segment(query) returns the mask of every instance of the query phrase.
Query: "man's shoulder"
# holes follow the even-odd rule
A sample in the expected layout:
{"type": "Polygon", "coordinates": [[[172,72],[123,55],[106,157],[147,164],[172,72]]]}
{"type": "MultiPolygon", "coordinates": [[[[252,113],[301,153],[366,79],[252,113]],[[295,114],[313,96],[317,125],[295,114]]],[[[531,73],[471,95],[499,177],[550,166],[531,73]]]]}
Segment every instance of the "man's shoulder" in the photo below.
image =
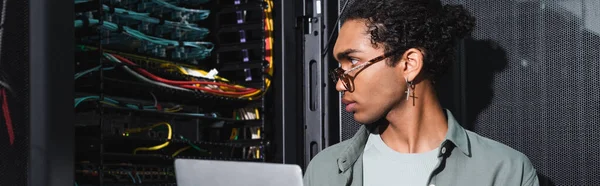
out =
{"type": "Polygon", "coordinates": [[[479,167],[474,170],[485,172],[491,170],[500,171],[493,174],[500,174],[495,177],[501,180],[503,179],[499,177],[503,177],[507,180],[511,179],[519,182],[519,185],[537,185],[537,177],[535,169],[527,156],[521,152],[512,148],[507,145],[489,138],[482,136],[470,131],[467,131],[471,148],[471,156],[469,159],[475,160],[473,165],[479,167]]]}
{"type": "Polygon", "coordinates": [[[466,130],[467,134],[469,138],[471,149],[473,156],[482,156],[490,158],[494,158],[500,160],[519,160],[523,161],[527,160],[528,162],[526,155],[511,147],[498,141],[485,137],[471,131],[466,130]]]}

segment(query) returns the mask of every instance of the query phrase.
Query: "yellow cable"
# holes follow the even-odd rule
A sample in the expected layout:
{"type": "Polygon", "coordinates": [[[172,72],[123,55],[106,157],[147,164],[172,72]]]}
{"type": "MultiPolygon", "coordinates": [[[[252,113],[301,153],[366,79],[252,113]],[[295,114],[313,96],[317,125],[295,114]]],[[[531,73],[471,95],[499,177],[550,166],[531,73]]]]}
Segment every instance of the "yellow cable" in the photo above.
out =
{"type": "MultiPolygon", "coordinates": [[[[246,95],[240,96],[243,97],[249,97],[250,99],[254,96],[259,94],[262,93],[262,90],[258,90],[252,93],[250,93],[246,95]]],[[[266,83],[267,85],[270,83],[266,83]]],[[[265,80],[268,81],[268,79],[265,80]]]]}
{"type": "Polygon", "coordinates": [[[137,128],[129,129],[125,130],[124,135],[130,133],[137,133],[157,127],[163,125],[167,126],[168,130],[167,142],[164,143],[156,146],[148,147],[139,147],[135,149],[134,148],[133,154],[135,154],[139,151],[152,151],[159,150],[169,145],[172,137],[172,129],[170,124],[166,122],[161,122],[151,126],[142,128],[137,128]]]}
{"type": "Polygon", "coordinates": [[[182,152],[191,148],[191,146],[187,146],[187,147],[182,148],[176,151],[172,154],[172,157],[174,157],[181,153],[182,152]]]}
{"type": "MultiPolygon", "coordinates": [[[[272,0],[267,0],[268,5],[266,9],[265,10],[266,15],[265,15],[267,30],[266,28],[267,36],[266,40],[268,40],[270,48],[269,53],[269,57],[266,58],[269,64],[269,68],[268,73],[271,77],[272,76],[274,71],[273,64],[273,44],[273,38],[272,33],[274,29],[273,28],[272,7],[274,6],[272,0]]],[[[257,91],[240,97],[250,97],[251,99],[255,97],[257,98],[261,96],[263,96],[266,91],[257,91]],[[255,96],[261,94],[259,93],[264,93],[259,96],[255,96]]],[[[268,90],[270,86],[271,82],[271,80],[267,78],[265,78],[265,84],[266,86],[265,90],[268,90]]]]}
{"type": "Polygon", "coordinates": [[[259,111],[256,107],[255,109],[256,119],[259,120],[260,120],[260,116],[259,111]]]}
{"type": "Polygon", "coordinates": [[[163,110],[166,112],[170,112],[168,113],[174,112],[178,112],[184,109],[180,107],[176,108],[167,108],[163,110]]]}
{"type": "Polygon", "coordinates": [[[176,66],[177,69],[183,74],[188,75],[187,71],[182,67],[180,66],[176,66]]]}
{"type": "Polygon", "coordinates": [[[236,128],[232,128],[232,132],[230,136],[230,140],[235,140],[235,138],[238,134],[238,132],[236,128]]]}

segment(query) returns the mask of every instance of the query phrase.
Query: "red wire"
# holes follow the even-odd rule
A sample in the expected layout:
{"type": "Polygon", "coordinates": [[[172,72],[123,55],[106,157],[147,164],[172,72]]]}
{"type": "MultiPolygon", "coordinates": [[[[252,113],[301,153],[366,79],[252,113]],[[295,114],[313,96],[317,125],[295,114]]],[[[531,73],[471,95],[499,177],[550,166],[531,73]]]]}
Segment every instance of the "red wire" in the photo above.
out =
{"type": "MultiPolygon", "coordinates": [[[[165,83],[179,85],[201,84],[207,84],[225,86],[231,88],[243,89],[241,88],[226,84],[214,82],[196,81],[178,81],[165,79],[157,76],[143,69],[134,69],[137,71],[145,75],[149,76],[158,81],[165,83]]],[[[121,61],[131,65],[138,65],[133,62],[121,56],[115,54],[111,54],[120,60],[121,61]]],[[[248,88],[243,88],[246,89],[248,88]]]]}
{"type": "Polygon", "coordinates": [[[204,91],[218,94],[235,95],[244,95],[252,93],[256,91],[257,90],[249,90],[242,92],[227,92],[210,89],[206,88],[193,86],[189,85],[178,85],[181,87],[191,89],[195,89],[204,91]]]}
{"type": "MultiPolygon", "coordinates": [[[[226,84],[222,83],[214,82],[192,81],[177,81],[165,79],[157,76],[143,69],[137,68],[136,67],[136,71],[157,81],[165,83],[179,86],[184,88],[200,90],[217,94],[234,95],[244,95],[252,93],[258,90],[251,88],[241,88],[226,84]],[[216,85],[234,89],[239,90],[245,90],[241,92],[227,92],[210,89],[202,87],[192,86],[189,84],[199,84],[216,85]]],[[[115,54],[111,54],[116,58],[125,63],[132,65],[136,65],[135,63],[121,56],[115,54]]]]}
{"type": "Polygon", "coordinates": [[[2,96],[3,101],[2,106],[3,113],[5,120],[6,125],[8,134],[9,136],[10,145],[13,145],[14,141],[14,132],[12,122],[10,115],[10,113],[7,101],[6,91],[3,87],[0,92],[0,93],[2,96]]]}
{"type": "MultiPolygon", "coordinates": [[[[135,70],[145,75],[149,76],[158,81],[165,83],[179,85],[203,84],[215,85],[224,86],[229,88],[238,89],[251,89],[249,88],[241,88],[226,84],[222,83],[215,82],[197,81],[179,81],[164,79],[153,74],[143,69],[137,69],[135,70]]],[[[114,56],[123,62],[127,63],[131,65],[138,65],[133,62],[129,60],[128,59],[118,55],[112,54],[114,56]]]]}

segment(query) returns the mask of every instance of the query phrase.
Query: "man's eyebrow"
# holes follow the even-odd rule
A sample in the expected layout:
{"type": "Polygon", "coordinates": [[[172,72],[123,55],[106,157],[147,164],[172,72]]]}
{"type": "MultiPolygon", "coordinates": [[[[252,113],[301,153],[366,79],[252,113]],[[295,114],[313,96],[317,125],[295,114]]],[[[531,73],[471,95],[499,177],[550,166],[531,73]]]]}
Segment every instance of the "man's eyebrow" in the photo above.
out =
{"type": "Polygon", "coordinates": [[[360,52],[359,50],[355,49],[346,49],[345,51],[337,53],[336,56],[336,58],[337,60],[346,59],[348,58],[350,54],[360,52]]]}

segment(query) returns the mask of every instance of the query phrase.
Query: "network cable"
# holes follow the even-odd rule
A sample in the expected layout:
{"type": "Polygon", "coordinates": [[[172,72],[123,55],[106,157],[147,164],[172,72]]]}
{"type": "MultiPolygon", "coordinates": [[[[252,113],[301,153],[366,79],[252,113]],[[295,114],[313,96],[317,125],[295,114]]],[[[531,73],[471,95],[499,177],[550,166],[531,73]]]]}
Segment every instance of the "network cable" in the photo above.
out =
{"type": "MultiPolygon", "coordinates": [[[[106,104],[117,107],[123,107],[120,105],[125,105],[125,108],[140,110],[159,111],[159,107],[157,104],[153,105],[139,106],[138,105],[122,103],[116,100],[106,97],[104,97],[104,100],[100,100],[99,96],[85,96],[83,97],[75,98],[75,107],[86,101],[99,101],[104,104],[106,104]]],[[[176,107],[168,108],[162,108],[162,110],[160,111],[167,112],[177,112],[179,113],[177,114],[195,117],[211,117],[215,118],[219,117],[219,113],[186,113],[178,112],[184,109],[179,106],[174,106],[176,107]]]]}
{"type": "MultiPolygon", "coordinates": [[[[126,26],[120,26],[114,23],[106,21],[103,21],[103,24],[100,26],[111,31],[119,31],[120,27],[126,34],[138,39],[150,42],[155,44],[167,46],[180,46],[180,43],[179,41],[170,40],[146,35],[134,29],[132,29],[126,26]]],[[[215,46],[210,42],[189,41],[185,41],[181,43],[181,45],[189,47],[202,49],[207,50],[208,54],[215,46]]],[[[74,20],[74,27],[79,28],[84,26],[83,20],[74,20]]],[[[96,19],[88,19],[89,24],[96,25],[100,23],[100,21],[96,19]]]]}
{"type": "Polygon", "coordinates": [[[95,71],[99,71],[100,69],[105,70],[111,70],[115,68],[113,67],[108,67],[102,68],[102,65],[99,65],[99,66],[83,71],[75,74],[74,77],[75,80],[87,74],[91,73],[95,71]]]}
{"type": "MultiPolygon", "coordinates": [[[[134,38],[152,43],[159,45],[165,46],[169,46],[190,47],[196,49],[192,51],[198,58],[203,59],[209,56],[214,47],[214,44],[210,42],[192,41],[177,41],[151,36],[146,35],[134,29],[132,29],[126,26],[120,26],[114,23],[106,21],[103,21],[103,24],[99,26],[105,29],[112,31],[123,31],[123,33],[134,38]]],[[[73,25],[77,28],[84,27],[84,20],[75,20],[73,25]]],[[[92,25],[97,25],[101,22],[96,19],[87,19],[88,23],[92,25]]]]}
{"type": "Polygon", "coordinates": [[[127,173],[130,177],[132,180],[133,184],[137,183],[136,182],[135,178],[134,178],[132,173],[130,173],[132,172],[127,170],[121,169],[122,171],[127,172],[127,173]]]}
{"type": "MultiPolygon", "coordinates": [[[[231,85],[223,83],[218,82],[202,81],[180,81],[168,80],[157,76],[145,70],[140,68],[136,68],[135,71],[140,74],[153,80],[173,86],[189,89],[198,90],[205,92],[224,96],[228,96],[232,97],[248,95],[249,94],[253,94],[256,92],[260,92],[260,90],[249,88],[242,87],[238,85],[231,85]],[[199,85],[205,85],[203,86],[197,86],[199,85]]],[[[125,58],[118,55],[112,54],[105,54],[108,56],[116,58],[120,62],[122,62],[134,66],[138,65],[125,58]]]]}
{"type": "Polygon", "coordinates": [[[89,2],[91,2],[91,0],[74,0],[74,3],[77,4],[89,2]]]}
{"type": "MultiPolygon", "coordinates": [[[[100,100],[100,97],[98,96],[84,96],[86,97],[75,98],[75,102],[74,107],[76,107],[80,104],[85,101],[96,101],[100,100]]],[[[124,104],[126,108],[135,109],[152,110],[156,110],[156,106],[143,106],[141,107],[137,105],[131,104],[124,104]]],[[[102,101],[109,104],[116,105],[118,105],[117,106],[121,104],[119,101],[106,97],[104,97],[102,101]]]]}
{"type": "MultiPolygon", "coordinates": [[[[115,51],[107,49],[103,49],[103,52],[120,55],[129,59],[134,60],[141,63],[145,63],[148,65],[155,65],[159,66],[167,71],[171,70],[172,71],[177,71],[184,75],[194,77],[189,79],[192,80],[198,80],[193,78],[200,78],[219,81],[228,83],[230,82],[228,79],[218,76],[218,70],[214,69],[207,71],[200,69],[195,66],[178,63],[173,62],[165,60],[132,54],[115,51]]],[[[83,51],[94,50],[98,50],[98,48],[90,46],[80,45],[76,48],[83,51]]]]}
{"type": "Polygon", "coordinates": [[[171,140],[172,134],[172,129],[170,124],[166,122],[161,122],[151,126],[142,128],[131,128],[126,130],[123,134],[123,136],[129,136],[130,133],[138,133],[143,131],[150,130],[159,126],[167,126],[168,131],[167,140],[165,143],[158,145],[150,147],[139,147],[135,149],[134,148],[133,154],[135,154],[139,151],[154,151],[159,150],[169,145],[171,140]]]}
{"type": "Polygon", "coordinates": [[[2,99],[2,103],[1,107],[6,126],[9,139],[9,144],[12,145],[14,144],[15,138],[14,130],[13,126],[10,112],[9,108],[8,103],[6,88],[1,88],[0,91],[0,95],[2,99]]]}
{"type": "Polygon", "coordinates": [[[140,176],[139,177],[139,173],[140,172],[136,171],[136,176],[138,180],[139,184],[142,184],[142,180],[140,176]]]}
{"type": "Polygon", "coordinates": [[[200,19],[205,19],[209,16],[210,12],[209,10],[187,9],[189,8],[187,8],[179,7],[169,3],[162,0],[152,0],[152,2],[165,7],[171,9],[182,12],[198,14],[200,17],[200,19]]]}
{"type": "Polygon", "coordinates": [[[189,146],[182,148],[176,151],[172,154],[172,157],[174,157],[181,153],[182,152],[191,148],[197,149],[195,150],[205,153],[209,151],[200,148],[192,143],[192,142],[181,135],[179,135],[179,138],[187,143],[189,146]]]}
{"type": "Polygon", "coordinates": [[[9,92],[12,92],[12,90],[9,84],[4,81],[1,81],[0,79],[0,87],[3,88],[7,89],[9,92]]]}
{"type": "MultiPolygon", "coordinates": [[[[272,10],[274,6],[273,0],[266,0],[267,4],[266,8],[265,9],[265,30],[266,34],[265,45],[265,51],[267,51],[267,55],[266,53],[265,58],[269,65],[266,70],[266,72],[269,76],[264,78],[266,88],[262,91],[263,96],[269,88],[271,83],[271,79],[270,79],[273,75],[274,71],[273,62],[273,32],[274,28],[273,23],[272,10]]],[[[246,95],[250,97],[261,96],[262,96],[262,95],[258,95],[258,92],[255,94],[246,95]]]]}
{"type": "Polygon", "coordinates": [[[191,148],[191,146],[187,146],[187,147],[182,148],[176,151],[172,154],[172,157],[174,157],[181,153],[182,152],[191,148]]]}
{"type": "MultiPolygon", "coordinates": [[[[238,85],[230,85],[218,82],[198,81],[175,81],[175,84],[170,80],[163,79],[144,70],[138,67],[138,65],[123,57],[118,56],[128,62],[121,66],[129,73],[142,80],[143,81],[160,86],[187,91],[198,90],[205,91],[204,87],[199,87],[189,86],[189,84],[196,84],[215,85],[207,88],[226,88],[219,91],[212,91],[204,92],[215,94],[222,96],[235,97],[251,100],[255,99],[262,95],[260,89],[245,88],[238,85]],[[241,91],[246,90],[246,92],[238,93],[239,97],[228,93],[230,88],[234,88],[241,91]],[[132,66],[137,67],[135,71],[127,66],[132,66]],[[188,84],[187,86],[182,87],[181,83],[188,84]],[[139,73],[140,71],[144,71],[143,75],[139,73]]],[[[219,80],[223,82],[228,82],[228,80],[215,75],[210,75],[211,73],[178,64],[177,65],[171,62],[145,57],[113,51],[105,50],[104,56],[111,61],[116,63],[123,64],[122,60],[116,58],[117,54],[125,55],[131,58],[134,58],[140,61],[155,61],[163,66],[178,69],[182,74],[210,79],[219,80]]],[[[78,46],[82,50],[94,50],[97,48],[86,46],[78,46]]]]}
{"type": "MultiPolygon", "coordinates": [[[[162,87],[165,87],[178,90],[185,91],[192,91],[187,89],[175,86],[174,86],[160,82],[153,81],[139,74],[127,66],[122,66],[122,68],[126,70],[128,73],[145,82],[162,87]]],[[[107,53],[102,54],[108,59],[111,61],[118,63],[122,63],[122,62],[113,56],[107,53]]]]}
{"type": "MultiPolygon", "coordinates": [[[[106,97],[104,97],[104,100],[100,100],[99,96],[86,96],[84,97],[76,98],[75,101],[75,107],[76,107],[83,102],[88,101],[99,101],[104,104],[109,105],[116,107],[123,107],[124,104],[125,108],[140,110],[159,111],[168,112],[170,113],[182,111],[183,109],[181,106],[177,105],[173,107],[169,108],[163,108],[159,106],[157,102],[153,105],[140,106],[132,104],[128,104],[122,103],[116,100],[106,97]]],[[[187,113],[188,115],[199,116],[207,116],[207,114],[197,113],[187,113]]],[[[211,115],[212,117],[216,117],[219,116],[215,113],[212,113],[208,115],[211,115]]]]}
{"type": "Polygon", "coordinates": [[[151,17],[149,13],[140,13],[120,8],[116,8],[107,6],[108,5],[103,5],[103,10],[109,12],[114,11],[115,15],[121,17],[140,21],[159,25],[175,29],[182,29],[193,32],[199,34],[195,35],[199,39],[204,38],[209,32],[209,30],[205,28],[198,28],[196,24],[177,22],[170,21],[166,20],[162,20],[157,18],[151,17]]]}

